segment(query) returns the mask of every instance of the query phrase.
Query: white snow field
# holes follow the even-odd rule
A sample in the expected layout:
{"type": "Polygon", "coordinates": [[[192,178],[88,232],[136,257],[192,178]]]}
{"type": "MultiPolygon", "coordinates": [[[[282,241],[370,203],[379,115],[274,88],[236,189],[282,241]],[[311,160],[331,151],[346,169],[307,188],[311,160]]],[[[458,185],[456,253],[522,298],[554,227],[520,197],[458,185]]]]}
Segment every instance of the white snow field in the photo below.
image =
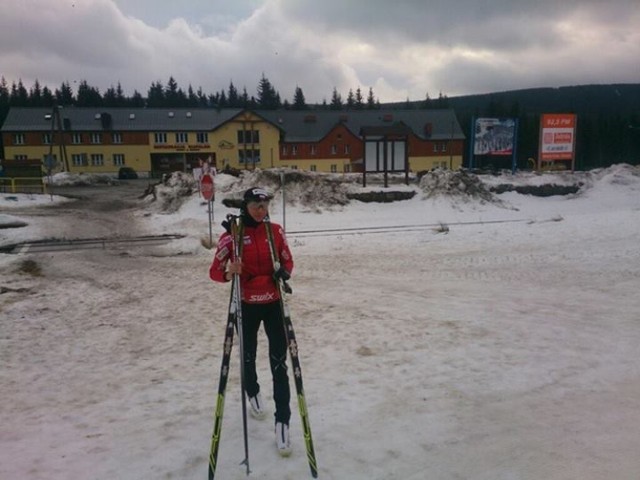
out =
{"type": "MultiPolygon", "coordinates": [[[[299,345],[306,396],[321,480],[637,480],[640,470],[640,169],[623,164],[594,172],[483,177],[485,184],[583,183],[578,194],[542,198],[510,192],[487,201],[456,191],[426,192],[416,185],[414,199],[389,203],[303,204],[300,191],[289,192],[285,223],[295,261],[290,307],[299,345]],[[405,228],[333,232],[319,230],[401,225],[405,228]]],[[[146,200],[128,218],[139,234],[183,233],[186,237],[163,246],[120,246],[69,252],[0,254],[0,478],[8,480],[79,480],[204,479],[206,475],[230,285],[215,284],[207,278],[212,252],[201,245],[208,236],[207,206],[195,194],[169,213],[146,200]]],[[[272,420],[249,420],[250,478],[298,480],[310,477],[294,393],[291,426],[293,455],[283,459],[276,453],[272,420]]],[[[0,194],[0,221],[24,221],[28,227],[0,230],[0,245],[70,234],[70,225],[46,213],[49,206],[0,194]]],[[[216,479],[245,479],[237,343],[227,393],[216,479]]],[[[217,176],[214,237],[221,233],[220,222],[230,210],[220,203],[220,197],[246,189],[254,179],[217,176]]],[[[259,343],[259,375],[265,399],[272,398],[265,337],[259,343]]],[[[83,216],[73,226],[79,237],[91,237],[91,221],[83,216]]],[[[272,220],[282,224],[283,210],[278,194],[272,203],[272,220]]]]}

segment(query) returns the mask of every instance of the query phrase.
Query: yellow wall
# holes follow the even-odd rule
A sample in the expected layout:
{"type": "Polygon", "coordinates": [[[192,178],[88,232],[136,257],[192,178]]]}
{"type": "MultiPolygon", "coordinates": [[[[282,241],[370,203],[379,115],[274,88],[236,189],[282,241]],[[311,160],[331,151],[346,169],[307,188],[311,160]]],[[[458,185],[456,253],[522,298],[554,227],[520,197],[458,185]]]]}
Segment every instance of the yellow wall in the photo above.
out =
{"type": "Polygon", "coordinates": [[[444,163],[446,168],[449,168],[455,170],[461,167],[462,163],[462,157],[458,155],[449,156],[448,154],[435,157],[430,156],[428,157],[409,157],[410,171],[417,172],[442,167],[444,163]]]}
{"type": "Polygon", "coordinates": [[[240,163],[239,151],[244,147],[238,144],[238,130],[259,130],[259,143],[255,144],[246,143],[246,149],[260,149],[261,163],[255,166],[261,168],[280,167],[279,148],[280,132],[278,128],[255,115],[246,112],[226,123],[209,135],[212,147],[216,153],[217,164],[219,169],[228,164],[231,168],[244,169],[245,165],[240,163]]]}
{"type": "MultiPolygon", "coordinates": [[[[125,145],[85,144],[79,145],[67,145],[65,148],[70,172],[99,173],[116,173],[120,167],[113,164],[113,154],[125,154],[125,166],[129,166],[140,172],[148,172],[150,168],[149,146],[125,145]],[[84,166],[73,166],[73,154],[86,154],[88,165],[84,166]],[[91,154],[102,154],[104,164],[100,166],[91,165],[91,154]]],[[[8,162],[18,155],[25,155],[29,159],[38,159],[43,160],[49,155],[50,147],[42,144],[42,146],[11,146],[5,147],[5,154],[8,162]]],[[[59,145],[54,145],[51,153],[55,156],[59,166],[56,170],[63,171],[63,158],[59,145]]]]}
{"type": "Polygon", "coordinates": [[[300,170],[311,171],[311,166],[315,165],[317,172],[324,172],[328,173],[331,172],[331,166],[335,165],[336,169],[336,173],[342,173],[350,171],[350,158],[329,158],[323,159],[319,158],[317,159],[290,159],[281,162],[281,167],[291,168],[295,168],[300,170]]]}

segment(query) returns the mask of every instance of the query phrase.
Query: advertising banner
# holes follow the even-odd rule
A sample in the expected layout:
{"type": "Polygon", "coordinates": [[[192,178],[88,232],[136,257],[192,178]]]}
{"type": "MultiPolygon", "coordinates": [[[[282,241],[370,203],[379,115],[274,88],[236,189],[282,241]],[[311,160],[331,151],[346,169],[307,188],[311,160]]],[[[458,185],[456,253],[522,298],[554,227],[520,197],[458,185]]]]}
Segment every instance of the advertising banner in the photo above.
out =
{"type": "Polygon", "coordinates": [[[498,155],[511,156],[514,152],[516,140],[516,119],[484,118],[479,118],[475,120],[474,135],[474,144],[473,155],[498,155]]]}
{"type": "Polygon", "coordinates": [[[575,154],[576,116],[575,114],[543,114],[541,117],[540,134],[540,148],[539,157],[541,161],[566,160],[573,160],[575,154]]]}

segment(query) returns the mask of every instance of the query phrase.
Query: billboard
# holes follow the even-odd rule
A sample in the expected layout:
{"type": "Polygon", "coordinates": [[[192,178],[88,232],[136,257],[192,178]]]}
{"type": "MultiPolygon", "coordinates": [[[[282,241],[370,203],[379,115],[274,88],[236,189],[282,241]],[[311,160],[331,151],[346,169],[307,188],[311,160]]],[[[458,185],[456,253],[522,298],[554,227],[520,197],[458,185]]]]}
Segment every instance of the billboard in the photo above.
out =
{"type": "Polygon", "coordinates": [[[515,119],[485,118],[477,118],[475,122],[473,134],[474,141],[473,150],[473,155],[499,155],[510,156],[514,154],[516,139],[516,127],[517,123],[515,119]]]}
{"type": "Polygon", "coordinates": [[[406,145],[406,141],[395,141],[391,140],[387,141],[378,140],[374,141],[367,140],[365,146],[366,152],[365,157],[366,161],[365,168],[365,172],[404,172],[407,168],[405,150],[406,145]],[[385,164],[385,144],[386,146],[386,167],[385,164]]]}
{"type": "Polygon", "coordinates": [[[575,141],[577,120],[575,114],[544,114],[541,116],[540,131],[540,146],[539,157],[541,161],[566,160],[573,160],[575,153],[575,141]]]}

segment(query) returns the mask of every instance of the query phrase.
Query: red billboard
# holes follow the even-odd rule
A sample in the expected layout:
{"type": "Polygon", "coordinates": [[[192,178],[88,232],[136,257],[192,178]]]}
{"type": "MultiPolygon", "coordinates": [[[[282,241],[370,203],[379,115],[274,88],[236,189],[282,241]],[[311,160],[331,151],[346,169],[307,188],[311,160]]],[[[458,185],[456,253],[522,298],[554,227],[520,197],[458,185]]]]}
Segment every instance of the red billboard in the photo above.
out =
{"type": "Polygon", "coordinates": [[[540,131],[540,138],[539,159],[542,161],[567,160],[573,160],[575,157],[575,143],[577,119],[576,114],[544,114],[541,116],[540,131]]]}

